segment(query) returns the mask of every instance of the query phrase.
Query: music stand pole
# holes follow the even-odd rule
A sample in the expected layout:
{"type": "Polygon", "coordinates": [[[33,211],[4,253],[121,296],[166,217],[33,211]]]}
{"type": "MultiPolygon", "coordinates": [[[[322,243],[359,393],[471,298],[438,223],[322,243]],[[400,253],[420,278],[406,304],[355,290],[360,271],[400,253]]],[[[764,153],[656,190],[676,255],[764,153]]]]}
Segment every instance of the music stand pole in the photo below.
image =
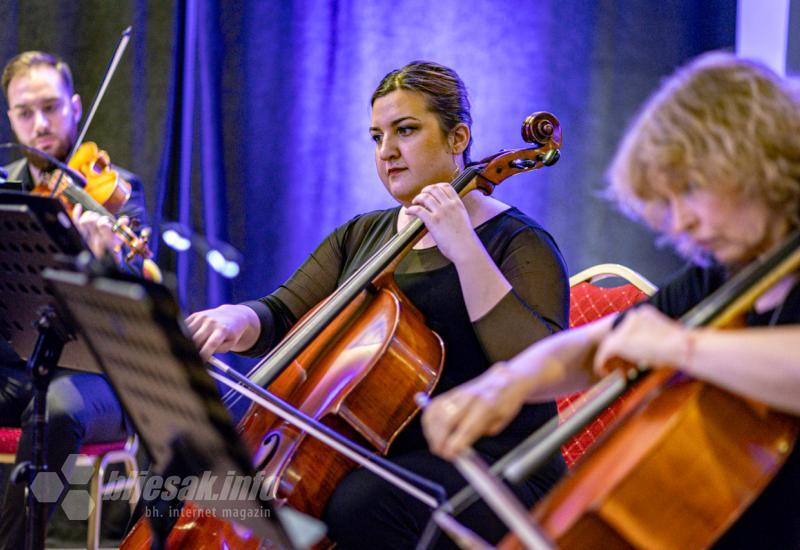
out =
{"type": "Polygon", "coordinates": [[[43,550],[45,545],[47,522],[47,504],[36,498],[31,487],[36,474],[48,471],[46,438],[47,432],[46,415],[47,391],[65,342],[70,339],[69,334],[61,324],[52,308],[46,307],[42,312],[36,327],[39,333],[34,350],[26,364],[30,374],[34,391],[33,402],[33,457],[31,461],[24,461],[16,466],[10,476],[13,483],[26,483],[26,521],[27,529],[26,550],[43,550]]]}
{"type": "Polygon", "coordinates": [[[27,367],[33,386],[32,454],[30,459],[17,465],[11,473],[11,482],[25,484],[26,549],[44,549],[49,505],[38,500],[32,487],[37,474],[48,471],[46,438],[47,434],[46,407],[48,386],[63,352],[71,356],[66,366],[87,360],[86,354],[70,352],[65,346],[73,338],[69,329],[56,314],[53,301],[44,288],[42,273],[44,268],[62,266],[84,249],[83,241],[64,213],[63,206],[54,200],[10,192],[0,192],[0,224],[3,234],[0,244],[0,332],[21,358],[27,358],[27,367]]]}

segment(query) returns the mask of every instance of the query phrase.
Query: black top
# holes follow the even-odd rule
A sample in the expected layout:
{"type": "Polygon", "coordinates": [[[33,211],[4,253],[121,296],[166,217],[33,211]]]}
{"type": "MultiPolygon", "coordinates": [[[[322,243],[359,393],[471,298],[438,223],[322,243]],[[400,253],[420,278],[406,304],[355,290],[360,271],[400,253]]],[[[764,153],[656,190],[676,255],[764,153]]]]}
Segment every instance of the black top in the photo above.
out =
{"type": "MultiPolygon", "coordinates": [[[[800,445],[796,445],[782,468],[764,491],[733,526],[716,544],[714,548],[800,548],[800,445]]],[[[693,266],[684,272],[650,299],[650,303],[672,318],[678,318],[722,285],[727,277],[723,268],[715,267],[706,269],[693,266]]],[[[774,324],[798,324],[800,320],[800,284],[796,284],[787,297],[774,324]]],[[[766,326],[771,324],[776,311],[772,310],[759,314],[752,312],[746,316],[747,326],[766,326]]]]}
{"type": "MultiPolygon", "coordinates": [[[[138,177],[124,169],[114,165],[114,169],[118,171],[120,177],[131,184],[131,196],[120,212],[120,216],[125,215],[130,217],[132,227],[136,228],[147,225],[147,217],[143,187],[142,183],[138,177]]],[[[9,173],[8,180],[19,180],[22,184],[22,190],[29,191],[34,188],[34,183],[28,168],[28,162],[25,158],[3,166],[9,173]]],[[[0,365],[7,366],[24,366],[24,363],[4,338],[0,337],[0,365]]]]}
{"type": "MultiPolygon", "coordinates": [[[[394,275],[398,286],[423,314],[429,327],[440,335],[445,344],[445,362],[442,375],[434,394],[445,392],[481,374],[494,362],[509,359],[536,341],[568,325],[569,293],[565,264],[551,236],[535,222],[513,207],[475,228],[480,240],[513,288],[491,311],[474,323],[470,322],[455,267],[436,247],[411,251],[398,265],[394,275]]],[[[326,238],[298,270],[275,292],[255,302],[246,302],[260,315],[262,335],[247,355],[264,355],[305,312],[329,295],[386,242],[395,235],[399,207],[358,216],[338,228],[326,238]]],[[[482,439],[475,448],[491,456],[499,457],[558,412],[552,403],[525,406],[519,416],[499,435],[482,439]]],[[[427,448],[418,416],[396,440],[390,455],[427,448]]],[[[538,479],[548,484],[563,472],[563,462],[559,456],[547,471],[538,479]]]]}

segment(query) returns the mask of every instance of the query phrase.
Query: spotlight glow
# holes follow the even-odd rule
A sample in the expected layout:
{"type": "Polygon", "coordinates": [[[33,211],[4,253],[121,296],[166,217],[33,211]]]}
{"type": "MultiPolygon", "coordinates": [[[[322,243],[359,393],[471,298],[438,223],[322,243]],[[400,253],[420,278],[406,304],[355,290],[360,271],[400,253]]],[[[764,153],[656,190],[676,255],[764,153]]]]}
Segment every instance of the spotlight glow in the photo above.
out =
{"type": "Polygon", "coordinates": [[[183,252],[188,250],[191,246],[191,241],[172,229],[169,229],[163,232],[162,237],[163,241],[172,249],[183,252]]]}

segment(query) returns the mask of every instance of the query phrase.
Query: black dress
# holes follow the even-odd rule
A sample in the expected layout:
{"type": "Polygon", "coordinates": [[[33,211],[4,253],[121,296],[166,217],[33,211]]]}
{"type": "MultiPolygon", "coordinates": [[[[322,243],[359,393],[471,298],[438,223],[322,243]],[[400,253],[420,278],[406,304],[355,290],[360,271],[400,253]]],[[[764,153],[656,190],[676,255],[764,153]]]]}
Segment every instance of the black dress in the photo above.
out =
{"type": "MultiPolygon", "coordinates": [[[[394,273],[399,287],[424,315],[428,326],[442,337],[445,344],[445,366],[434,394],[443,393],[479,375],[495,362],[510,358],[540,339],[567,326],[569,290],[564,262],[552,238],[535,222],[512,207],[476,228],[479,238],[514,290],[477,322],[470,322],[454,265],[435,248],[410,251],[394,273]]],[[[248,355],[264,355],[306,311],[333,292],[348,276],[394,235],[399,208],[358,216],[331,233],[293,276],[273,293],[255,302],[246,302],[261,318],[262,335],[248,355]]],[[[329,501],[325,518],[332,538],[342,547],[413,548],[431,513],[427,507],[369,473],[359,469],[343,480],[329,501]]],[[[396,439],[388,455],[392,460],[444,486],[451,494],[466,484],[450,464],[429,454],[418,417],[396,439]]],[[[497,459],[557,413],[554,403],[524,406],[519,416],[500,434],[482,439],[474,446],[489,462],[497,459]]],[[[529,505],[548,490],[566,469],[560,455],[516,492],[529,505]]],[[[498,540],[506,530],[483,504],[474,506],[459,518],[491,542],[498,540]]]]}

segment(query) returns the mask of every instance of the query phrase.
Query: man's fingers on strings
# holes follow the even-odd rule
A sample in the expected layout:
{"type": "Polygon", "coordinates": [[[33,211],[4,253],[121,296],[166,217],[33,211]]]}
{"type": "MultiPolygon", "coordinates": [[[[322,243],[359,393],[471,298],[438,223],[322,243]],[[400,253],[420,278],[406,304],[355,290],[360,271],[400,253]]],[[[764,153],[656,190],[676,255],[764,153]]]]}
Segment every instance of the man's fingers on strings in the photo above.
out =
{"type": "Polygon", "coordinates": [[[78,225],[82,212],[83,214],[83,209],[81,205],[80,204],[76,204],[73,208],[71,217],[74,225],[78,225]]]}

